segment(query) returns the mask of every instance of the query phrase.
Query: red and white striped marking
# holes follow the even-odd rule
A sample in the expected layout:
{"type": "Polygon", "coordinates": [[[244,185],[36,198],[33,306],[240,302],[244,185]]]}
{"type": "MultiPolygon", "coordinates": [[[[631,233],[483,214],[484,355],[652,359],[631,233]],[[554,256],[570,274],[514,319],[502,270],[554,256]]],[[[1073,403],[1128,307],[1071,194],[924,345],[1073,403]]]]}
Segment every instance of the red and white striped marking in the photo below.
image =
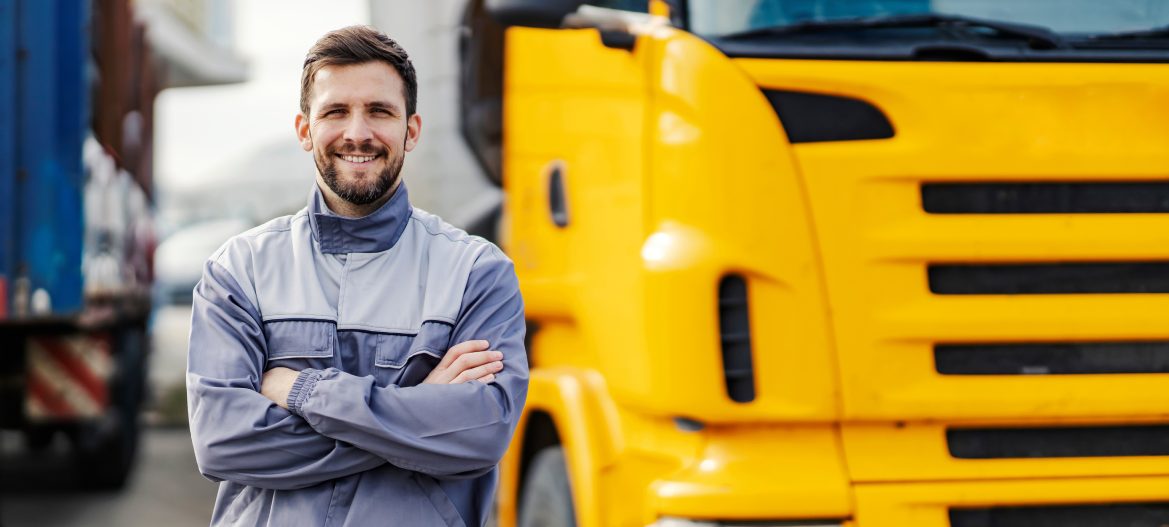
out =
{"type": "Polygon", "coordinates": [[[27,355],[25,413],[29,420],[38,421],[97,417],[103,414],[109,402],[107,383],[113,368],[109,335],[78,335],[65,337],[30,337],[26,342],[27,355]]]}

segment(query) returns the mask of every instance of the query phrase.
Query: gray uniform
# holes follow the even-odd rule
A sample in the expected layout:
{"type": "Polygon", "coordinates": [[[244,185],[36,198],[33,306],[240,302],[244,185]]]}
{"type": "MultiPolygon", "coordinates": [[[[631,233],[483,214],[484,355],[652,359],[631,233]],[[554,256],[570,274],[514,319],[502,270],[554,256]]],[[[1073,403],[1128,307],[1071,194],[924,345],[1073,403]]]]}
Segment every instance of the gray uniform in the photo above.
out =
{"type": "Polygon", "coordinates": [[[209,259],[195,291],[187,377],[190,424],[200,472],[220,483],[212,525],[354,525],[483,525],[497,484],[497,464],[510,440],[526,397],[528,372],[523,341],[525,329],[522,301],[512,264],[495,245],[447,225],[437,217],[411,207],[403,184],[379,211],[361,219],[343,218],[329,211],[315,185],[307,208],[292,216],[279,218],[231,239],[209,259]],[[488,340],[491,349],[504,352],[504,368],[493,383],[420,384],[451,345],[474,339],[488,340]],[[281,409],[258,392],[263,372],[278,365],[301,371],[288,398],[289,410],[281,409]]]}

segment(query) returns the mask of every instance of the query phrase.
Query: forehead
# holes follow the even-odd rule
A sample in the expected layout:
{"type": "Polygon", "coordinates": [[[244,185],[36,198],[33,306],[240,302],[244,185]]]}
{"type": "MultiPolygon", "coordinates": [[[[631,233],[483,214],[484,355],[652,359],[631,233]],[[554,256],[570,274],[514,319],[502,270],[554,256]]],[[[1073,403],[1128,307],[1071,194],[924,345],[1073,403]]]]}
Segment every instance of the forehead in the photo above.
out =
{"type": "Polygon", "coordinates": [[[404,82],[396,70],[388,64],[379,61],[348,65],[329,65],[318,70],[313,77],[311,106],[315,107],[325,104],[341,103],[348,104],[361,104],[373,101],[387,101],[405,108],[404,82]]]}

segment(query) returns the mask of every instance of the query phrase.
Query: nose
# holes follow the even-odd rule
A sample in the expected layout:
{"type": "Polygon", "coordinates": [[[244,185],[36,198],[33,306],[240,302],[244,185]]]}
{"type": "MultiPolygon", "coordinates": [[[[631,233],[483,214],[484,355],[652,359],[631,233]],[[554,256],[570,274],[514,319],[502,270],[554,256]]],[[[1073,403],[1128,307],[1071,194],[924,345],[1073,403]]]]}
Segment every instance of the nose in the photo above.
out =
{"type": "Polygon", "coordinates": [[[343,138],[346,142],[353,142],[359,144],[372,140],[372,132],[371,128],[367,122],[365,116],[361,115],[352,115],[349,119],[345,127],[343,138]]]}

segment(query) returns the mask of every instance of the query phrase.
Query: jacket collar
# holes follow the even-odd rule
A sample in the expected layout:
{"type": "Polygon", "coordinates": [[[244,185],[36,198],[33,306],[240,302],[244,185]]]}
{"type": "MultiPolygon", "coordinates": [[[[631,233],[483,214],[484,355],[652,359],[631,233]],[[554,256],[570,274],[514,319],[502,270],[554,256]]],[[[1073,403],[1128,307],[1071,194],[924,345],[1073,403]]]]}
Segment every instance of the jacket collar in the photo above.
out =
{"type": "Polygon", "coordinates": [[[405,185],[403,181],[394,192],[393,196],[375,212],[360,218],[350,218],[337,215],[329,209],[325,202],[318,185],[314,184],[309,198],[307,210],[313,234],[318,243],[321,252],[326,254],[361,253],[369,253],[386,251],[395,245],[405,228],[412,214],[412,208],[409,202],[405,185]]]}

